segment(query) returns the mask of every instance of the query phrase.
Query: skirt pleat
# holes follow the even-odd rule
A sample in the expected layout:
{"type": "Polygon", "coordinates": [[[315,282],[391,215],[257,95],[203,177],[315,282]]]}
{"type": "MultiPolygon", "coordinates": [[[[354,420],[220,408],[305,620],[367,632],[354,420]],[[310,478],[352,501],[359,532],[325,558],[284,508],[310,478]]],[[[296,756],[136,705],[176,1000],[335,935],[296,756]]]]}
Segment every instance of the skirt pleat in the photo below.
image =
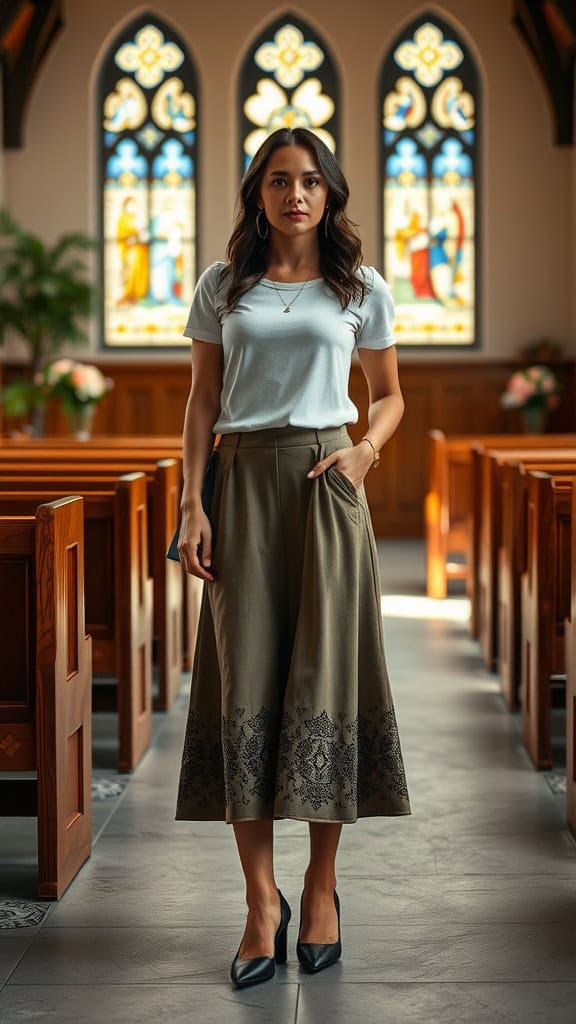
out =
{"type": "Polygon", "coordinates": [[[353,822],[364,816],[411,814],[398,728],[385,658],[376,544],[363,485],[358,489],[333,465],[311,481],[306,475],[317,461],[334,451],[354,445],[345,427],[314,430],[290,426],[221,436],[211,511],[215,582],[204,581],[176,808],[175,820],[223,820],[227,822],[266,818],[353,822]]]}

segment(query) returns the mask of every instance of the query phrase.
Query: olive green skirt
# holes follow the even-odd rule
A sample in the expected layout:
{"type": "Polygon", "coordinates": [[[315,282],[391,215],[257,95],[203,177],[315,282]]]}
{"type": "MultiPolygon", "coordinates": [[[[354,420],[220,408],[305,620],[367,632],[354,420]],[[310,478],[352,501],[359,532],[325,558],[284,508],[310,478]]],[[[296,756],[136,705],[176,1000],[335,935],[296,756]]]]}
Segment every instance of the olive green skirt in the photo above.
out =
{"type": "Polygon", "coordinates": [[[175,820],[241,820],[279,818],[350,823],[363,816],[411,814],[397,723],[385,660],[377,551],[363,484],[359,489],[333,465],[313,480],[306,475],[316,462],[335,450],[354,446],[346,427],[311,429],[290,426],[221,435],[211,508],[214,582],[204,581],[179,782],[175,820]]]}

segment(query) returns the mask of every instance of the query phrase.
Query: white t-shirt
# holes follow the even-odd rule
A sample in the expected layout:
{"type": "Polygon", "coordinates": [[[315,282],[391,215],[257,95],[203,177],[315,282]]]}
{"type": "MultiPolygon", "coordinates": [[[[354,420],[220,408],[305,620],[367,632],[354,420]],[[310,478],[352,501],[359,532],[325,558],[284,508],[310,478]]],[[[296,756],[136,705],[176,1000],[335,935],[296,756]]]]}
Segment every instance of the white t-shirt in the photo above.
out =
{"type": "Polygon", "coordinates": [[[353,346],[380,350],[396,343],[392,331],[395,309],[389,286],[374,266],[361,266],[368,290],[363,302],[352,301],[344,311],[337,297],[322,277],[308,281],[296,299],[301,283],[275,283],[284,302],[269,279],[263,278],[240,298],[233,312],[225,315],[223,309],[228,277],[218,286],[219,273],[228,264],[217,260],[202,272],[197,281],[183,336],[222,345],[224,364],[220,414],[213,428],[216,434],[284,426],[290,424],[317,429],[357,422],[358,410],[347,394],[353,346]],[[284,303],[294,302],[289,313],[284,313],[284,303]]]}

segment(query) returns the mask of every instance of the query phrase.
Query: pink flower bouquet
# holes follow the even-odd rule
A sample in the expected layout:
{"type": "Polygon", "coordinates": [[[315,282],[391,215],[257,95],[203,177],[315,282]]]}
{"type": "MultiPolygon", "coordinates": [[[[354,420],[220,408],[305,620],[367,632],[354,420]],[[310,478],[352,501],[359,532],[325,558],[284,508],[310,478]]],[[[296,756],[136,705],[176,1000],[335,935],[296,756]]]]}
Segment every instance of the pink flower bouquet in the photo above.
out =
{"type": "Polygon", "coordinates": [[[513,409],[540,408],[549,410],[558,407],[560,400],[559,396],[563,386],[550,368],[544,365],[536,365],[514,372],[507,381],[506,389],[500,397],[501,407],[513,409]]]}
{"type": "Polygon", "coordinates": [[[52,393],[60,397],[65,412],[73,412],[88,405],[93,405],[99,401],[114,387],[113,379],[104,376],[96,366],[80,363],[67,358],[61,358],[45,367],[43,372],[47,382],[51,387],[52,393]]]}

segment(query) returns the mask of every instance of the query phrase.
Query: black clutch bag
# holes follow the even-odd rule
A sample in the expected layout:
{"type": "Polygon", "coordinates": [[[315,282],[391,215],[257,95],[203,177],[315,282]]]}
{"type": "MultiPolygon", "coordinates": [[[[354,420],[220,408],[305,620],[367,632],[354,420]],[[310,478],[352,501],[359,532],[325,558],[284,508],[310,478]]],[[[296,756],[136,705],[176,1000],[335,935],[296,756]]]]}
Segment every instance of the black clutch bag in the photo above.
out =
{"type": "MultiPolygon", "coordinates": [[[[211,507],[217,461],[217,447],[211,453],[205,470],[201,494],[202,508],[209,517],[211,507]]],[[[178,547],[178,543],[181,525],[181,516],[176,530],[165,557],[178,561],[180,561],[178,547]]]]}

